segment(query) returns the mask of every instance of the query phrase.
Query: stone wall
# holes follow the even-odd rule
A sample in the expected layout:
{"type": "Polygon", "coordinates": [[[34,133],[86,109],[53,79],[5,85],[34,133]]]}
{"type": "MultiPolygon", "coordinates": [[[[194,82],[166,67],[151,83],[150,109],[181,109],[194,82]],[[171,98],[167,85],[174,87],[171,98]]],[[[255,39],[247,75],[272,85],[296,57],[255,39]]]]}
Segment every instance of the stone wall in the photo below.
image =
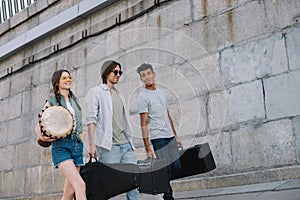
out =
{"type": "MultiPolygon", "coordinates": [[[[37,121],[37,115],[50,93],[50,77],[56,69],[67,68],[75,78],[73,90],[84,106],[87,90],[101,82],[99,75],[100,66],[106,59],[115,59],[120,62],[125,73],[118,86],[126,98],[134,123],[136,151],[139,160],[145,158],[139,125],[139,117],[137,111],[137,96],[142,86],[135,69],[142,63],[151,63],[156,69],[158,86],[167,93],[171,113],[178,133],[185,147],[204,142],[209,142],[218,168],[212,172],[188,179],[173,182],[175,190],[199,189],[294,178],[299,178],[300,144],[300,66],[298,60],[300,53],[300,1],[293,0],[180,0],[156,1],[134,0],[106,1],[107,5],[92,10],[34,40],[19,41],[15,39],[36,27],[40,27],[59,14],[69,14],[68,8],[84,9],[88,4],[89,0],[65,1],[38,1],[0,25],[0,49],[10,42],[24,42],[23,46],[4,54],[0,59],[0,160],[0,199],[60,199],[63,186],[63,175],[53,168],[50,148],[43,149],[37,145],[33,129],[37,121]]],[[[86,158],[89,153],[85,150],[86,158]]]]}

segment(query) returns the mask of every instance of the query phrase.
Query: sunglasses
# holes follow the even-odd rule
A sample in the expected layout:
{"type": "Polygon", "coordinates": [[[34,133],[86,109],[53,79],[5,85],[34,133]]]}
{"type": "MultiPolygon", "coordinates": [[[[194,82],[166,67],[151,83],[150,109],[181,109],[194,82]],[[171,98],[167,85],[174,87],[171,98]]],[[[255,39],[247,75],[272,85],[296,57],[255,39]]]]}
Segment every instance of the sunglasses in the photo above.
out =
{"type": "Polygon", "coordinates": [[[121,71],[117,70],[113,70],[115,71],[112,71],[116,77],[119,73],[120,76],[124,73],[120,70],[121,71]]]}
{"type": "Polygon", "coordinates": [[[73,77],[71,76],[65,76],[60,79],[63,80],[65,82],[69,79],[71,82],[73,79],[73,77]]]}

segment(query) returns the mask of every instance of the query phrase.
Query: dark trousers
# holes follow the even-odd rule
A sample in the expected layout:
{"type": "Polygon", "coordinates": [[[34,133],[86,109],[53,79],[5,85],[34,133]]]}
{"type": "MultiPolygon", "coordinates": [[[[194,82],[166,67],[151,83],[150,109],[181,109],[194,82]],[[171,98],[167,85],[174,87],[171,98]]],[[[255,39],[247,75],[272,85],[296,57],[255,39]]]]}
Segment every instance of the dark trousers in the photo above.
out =
{"type": "MultiPolygon", "coordinates": [[[[155,153],[156,157],[159,159],[164,159],[167,161],[168,165],[168,173],[169,179],[171,178],[172,173],[176,173],[181,167],[181,164],[179,159],[180,155],[176,141],[175,137],[170,137],[172,138],[165,138],[155,139],[151,140],[155,153]]],[[[164,194],[163,198],[166,200],[174,200],[173,193],[170,183],[170,180],[169,180],[169,184],[168,191],[164,194]]]]}

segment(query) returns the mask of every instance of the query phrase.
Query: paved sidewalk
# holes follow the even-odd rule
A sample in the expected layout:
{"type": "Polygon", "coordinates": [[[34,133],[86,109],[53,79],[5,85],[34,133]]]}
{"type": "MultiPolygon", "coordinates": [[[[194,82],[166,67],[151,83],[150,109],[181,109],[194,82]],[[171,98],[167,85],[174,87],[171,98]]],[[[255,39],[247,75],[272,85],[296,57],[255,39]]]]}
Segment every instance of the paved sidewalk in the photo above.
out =
{"type": "MultiPolygon", "coordinates": [[[[229,187],[210,189],[193,191],[175,192],[174,195],[176,200],[300,200],[300,179],[294,179],[292,180],[280,181],[267,183],[247,185],[241,186],[229,187]]],[[[156,195],[140,194],[140,200],[163,200],[162,194],[156,195]]],[[[112,200],[122,200],[126,199],[125,193],[111,199],[112,200]]]]}
{"type": "Polygon", "coordinates": [[[213,200],[300,200],[300,179],[294,179],[292,180],[280,181],[276,182],[257,184],[240,186],[220,188],[203,190],[179,192],[175,193],[175,199],[190,199],[213,200]]]}

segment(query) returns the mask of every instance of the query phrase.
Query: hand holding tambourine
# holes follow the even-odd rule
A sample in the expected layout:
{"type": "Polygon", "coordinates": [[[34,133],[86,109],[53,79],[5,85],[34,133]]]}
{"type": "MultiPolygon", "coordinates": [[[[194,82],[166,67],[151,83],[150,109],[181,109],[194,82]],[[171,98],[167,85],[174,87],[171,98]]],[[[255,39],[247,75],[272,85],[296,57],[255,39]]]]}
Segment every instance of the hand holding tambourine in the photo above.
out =
{"type": "Polygon", "coordinates": [[[38,137],[38,144],[43,147],[49,147],[53,141],[57,140],[55,139],[63,138],[69,135],[72,131],[74,124],[74,120],[73,116],[70,112],[70,111],[61,106],[49,106],[51,107],[44,106],[46,107],[42,111],[38,116],[39,118],[39,122],[35,128],[35,131],[38,137]]]}

